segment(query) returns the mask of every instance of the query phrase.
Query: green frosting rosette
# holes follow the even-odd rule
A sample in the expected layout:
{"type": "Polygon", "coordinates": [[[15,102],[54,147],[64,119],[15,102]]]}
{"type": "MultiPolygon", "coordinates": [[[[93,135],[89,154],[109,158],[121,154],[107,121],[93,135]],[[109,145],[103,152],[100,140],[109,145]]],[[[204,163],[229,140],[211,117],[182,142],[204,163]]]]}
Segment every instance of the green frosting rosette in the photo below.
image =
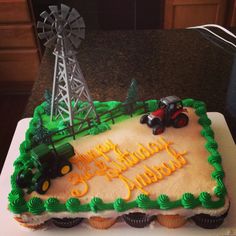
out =
{"type": "Polygon", "coordinates": [[[200,106],[196,108],[195,113],[199,116],[206,114],[207,110],[206,112],[206,107],[204,106],[200,106]]]}
{"type": "Polygon", "coordinates": [[[72,198],[68,199],[66,203],[66,208],[69,210],[67,211],[74,212],[79,212],[80,204],[80,203],[79,199],[75,198],[72,198]]]}
{"type": "Polygon", "coordinates": [[[216,171],[220,171],[220,173],[216,174],[220,177],[218,178],[223,178],[224,177],[224,173],[222,165],[219,163],[216,162],[211,165],[215,168],[215,171],[212,173],[214,176],[214,172],[216,171]]]}
{"type": "Polygon", "coordinates": [[[23,164],[23,160],[19,158],[17,158],[14,162],[13,164],[16,170],[20,170],[18,169],[22,168],[23,164]]]}
{"type": "MultiPolygon", "coordinates": [[[[13,190],[16,189],[18,189],[19,188],[16,182],[17,181],[11,180],[11,186],[13,190]]],[[[23,191],[23,190],[22,189],[22,191],[23,191]]],[[[24,194],[23,193],[23,195],[24,195],[24,194]]]]}
{"type": "Polygon", "coordinates": [[[8,199],[10,203],[15,200],[21,198],[23,198],[24,194],[23,190],[19,188],[13,188],[11,192],[9,193],[8,198],[8,199]]]}
{"type": "Polygon", "coordinates": [[[121,198],[117,198],[114,203],[113,205],[115,210],[118,212],[122,212],[126,211],[126,202],[121,198]]]}
{"type": "Polygon", "coordinates": [[[103,210],[102,206],[103,204],[103,203],[102,199],[98,198],[99,197],[96,197],[92,198],[92,199],[89,204],[92,211],[95,212],[100,211],[98,210],[103,210]]]}
{"type": "Polygon", "coordinates": [[[199,199],[202,204],[202,206],[204,206],[206,208],[212,208],[211,201],[212,203],[211,199],[211,195],[209,193],[205,192],[201,192],[199,196],[199,199]]]}
{"type": "Polygon", "coordinates": [[[214,140],[215,139],[210,136],[207,136],[205,137],[207,141],[205,145],[205,146],[207,150],[210,149],[217,149],[218,147],[218,146],[217,142],[214,140]]]}
{"type": "Polygon", "coordinates": [[[28,210],[26,202],[24,199],[25,198],[18,198],[16,199],[11,201],[9,205],[9,209],[14,213],[16,214],[20,214],[24,212],[27,212],[28,210]]]}
{"type": "Polygon", "coordinates": [[[43,202],[40,198],[34,197],[30,199],[27,204],[29,211],[30,212],[35,215],[39,215],[45,211],[44,203],[43,202]]]}
{"type": "Polygon", "coordinates": [[[11,175],[10,179],[12,188],[15,189],[15,188],[19,188],[16,182],[17,174],[18,176],[18,171],[16,171],[11,175]]]}
{"type": "Polygon", "coordinates": [[[137,198],[136,201],[138,205],[139,208],[144,209],[151,209],[153,208],[153,204],[149,197],[148,196],[144,194],[140,194],[137,198]]]}
{"type": "Polygon", "coordinates": [[[194,103],[194,99],[188,98],[186,99],[185,99],[182,101],[184,106],[188,107],[192,107],[194,103]]]}
{"type": "Polygon", "coordinates": [[[59,200],[56,198],[50,198],[46,200],[45,205],[47,211],[52,212],[58,212],[63,211],[65,210],[66,212],[66,208],[64,204],[60,204],[59,200]]]}
{"type": "Polygon", "coordinates": [[[187,209],[191,209],[195,207],[196,205],[196,200],[193,194],[189,193],[185,193],[182,195],[181,202],[182,206],[187,209]]]}
{"type": "Polygon", "coordinates": [[[216,164],[214,163],[218,163],[220,164],[222,160],[221,156],[217,150],[211,150],[210,152],[211,154],[208,158],[208,162],[212,165],[216,164]]]}
{"type": "Polygon", "coordinates": [[[214,188],[214,192],[217,197],[222,198],[224,197],[227,192],[227,191],[224,184],[220,184],[222,185],[219,185],[214,188]]]}
{"type": "Polygon", "coordinates": [[[217,170],[213,171],[211,175],[213,179],[219,180],[217,179],[223,179],[225,175],[223,170],[217,170]]]}
{"type": "Polygon", "coordinates": [[[206,127],[205,128],[200,131],[202,132],[200,132],[203,137],[205,137],[209,136],[214,138],[214,132],[210,126],[206,127]]]}
{"type": "Polygon", "coordinates": [[[170,201],[168,196],[164,194],[162,194],[158,197],[157,201],[158,205],[159,203],[160,209],[166,210],[171,208],[170,201]]]}
{"type": "Polygon", "coordinates": [[[193,107],[195,109],[196,109],[203,106],[206,107],[206,104],[202,101],[194,100],[193,107]]]}
{"type": "Polygon", "coordinates": [[[198,123],[204,127],[206,127],[210,125],[211,125],[211,120],[207,117],[206,113],[205,115],[201,115],[198,121],[198,123]]]}

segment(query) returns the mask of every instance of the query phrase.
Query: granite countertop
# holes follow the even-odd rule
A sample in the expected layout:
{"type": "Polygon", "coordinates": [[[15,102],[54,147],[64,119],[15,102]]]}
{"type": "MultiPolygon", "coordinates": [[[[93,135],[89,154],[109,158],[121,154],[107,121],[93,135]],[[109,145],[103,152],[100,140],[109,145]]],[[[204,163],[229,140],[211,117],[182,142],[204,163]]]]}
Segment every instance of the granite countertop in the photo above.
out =
{"type": "MultiPolygon", "coordinates": [[[[139,95],[140,99],[158,99],[165,96],[174,94],[182,98],[191,97],[197,99],[203,100],[207,103],[209,111],[217,111],[223,113],[227,118],[228,123],[234,130],[234,119],[226,112],[226,96],[232,68],[233,60],[233,56],[216,46],[204,38],[199,32],[192,30],[146,30],[142,31],[90,31],[86,33],[86,38],[82,43],[78,50],[78,59],[83,73],[89,87],[90,92],[94,100],[119,100],[124,101],[131,79],[137,79],[139,86],[139,95]]],[[[43,99],[43,95],[46,88],[50,88],[52,84],[54,61],[54,57],[51,51],[47,49],[44,54],[39,73],[32,90],[32,93],[25,111],[25,117],[29,117],[33,115],[33,110],[43,99]]]]}

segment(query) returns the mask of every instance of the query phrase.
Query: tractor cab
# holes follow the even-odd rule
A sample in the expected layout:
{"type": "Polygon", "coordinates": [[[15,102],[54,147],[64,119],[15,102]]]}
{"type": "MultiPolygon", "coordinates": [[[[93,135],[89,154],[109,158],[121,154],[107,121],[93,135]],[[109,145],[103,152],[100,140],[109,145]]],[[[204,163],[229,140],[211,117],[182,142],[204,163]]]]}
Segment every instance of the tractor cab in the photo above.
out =
{"type": "Polygon", "coordinates": [[[176,96],[170,96],[162,98],[161,97],[159,104],[159,109],[163,109],[164,110],[163,123],[164,121],[166,126],[170,126],[171,124],[171,120],[173,116],[174,116],[176,112],[181,110],[183,107],[181,99],[176,96]]]}

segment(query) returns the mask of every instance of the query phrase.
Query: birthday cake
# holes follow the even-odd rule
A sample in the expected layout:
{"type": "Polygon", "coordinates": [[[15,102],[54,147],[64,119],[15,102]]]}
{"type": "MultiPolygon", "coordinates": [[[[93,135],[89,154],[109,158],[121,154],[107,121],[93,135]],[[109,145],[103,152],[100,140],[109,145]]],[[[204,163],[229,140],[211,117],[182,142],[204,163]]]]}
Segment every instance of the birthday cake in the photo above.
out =
{"type": "Polygon", "coordinates": [[[39,38],[45,40],[45,46],[54,48],[55,60],[52,93],[47,92],[43,103],[36,108],[32,119],[25,135],[25,139],[20,146],[20,153],[14,163],[14,172],[11,177],[11,185],[12,189],[8,196],[9,201],[8,208],[17,222],[26,227],[35,229],[52,223],[56,226],[70,228],[82,222],[89,223],[93,228],[105,229],[110,227],[117,222],[124,222],[131,226],[140,228],[156,222],[169,228],[180,227],[191,220],[203,228],[218,228],[223,222],[229,208],[229,201],[223,180],[225,175],[221,161],[221,154],[217,151],[218,146],[214,138],[214,133],[210,126],[211,122],[207,116],[205,103],[192,99],[180,99],[174,95],[155,100],[139,101],[135,81],[131,82],[125,102],[111,101],[105,102],[93,101],[79,65],[75,50],[79,45],[85,34],[85,25],[83,19],[75,9],[62,4],[59,6],[49,6],[50,12],[43,12],[40,16],[44,19],[36,25],[40,29],[39,38]]]}
{"type": "Polygon", "coordinates": [[[9,202],[8,208],[13,214],[15,219],[24,226],[31,228],[38,228],[51,222],[60,227],[71,227],[77,225],[81,222],[89,223],[94,228],[108,228],[117,222],[125,222],[132,227],[144,227],[153,222],[157,222],[162,225],[171,228],[180,227],[190,220],[204,228],[218,228],[223,222],[229,208],[229,201],[223,179],[225,174],[221,162],[221,154],[217,151],[218,146],[215,140],[210,120],[207,116],[205,103],[192,99],[185,99],[181,100],[175,96],[170,96],[159,100],[138,101],[129,103],[114,101],[93,103],[97,115],[95,120],[91,120],[87,116],[84,123],[79,122],[71,126],[58,121],[49,122],[50,117],[47,112],[49,105],[46,101],[36,108],[24,141],[20,147],[20,154],[14,163],[15,170],[11,177],[11,183],[12,189],[8,196],[9,202]]]}

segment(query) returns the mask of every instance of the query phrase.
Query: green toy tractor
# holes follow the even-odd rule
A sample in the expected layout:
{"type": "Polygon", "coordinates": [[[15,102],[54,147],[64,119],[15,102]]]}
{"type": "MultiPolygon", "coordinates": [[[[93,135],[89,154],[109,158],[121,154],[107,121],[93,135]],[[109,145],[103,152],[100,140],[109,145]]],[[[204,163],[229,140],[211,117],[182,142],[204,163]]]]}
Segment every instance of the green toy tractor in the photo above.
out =
{"type": "Polygon", "coordinates": [[[66,143],[59,146],[54,149],[50,149],[46,144],[41,144],[30,151],[30,157],[31,157],[29,161],[25,163],[23,169],[18,173],[16,181],[17,185],[22,188],[27,188],[29,193],[35,191],[41,194],[46,193],[50,186],[51,179],[58,177],[63,176],[70,172],[72,169],[72,165],[69,161],[70,158],[75,155],[73,147],[68,143],[66,143]]]}

